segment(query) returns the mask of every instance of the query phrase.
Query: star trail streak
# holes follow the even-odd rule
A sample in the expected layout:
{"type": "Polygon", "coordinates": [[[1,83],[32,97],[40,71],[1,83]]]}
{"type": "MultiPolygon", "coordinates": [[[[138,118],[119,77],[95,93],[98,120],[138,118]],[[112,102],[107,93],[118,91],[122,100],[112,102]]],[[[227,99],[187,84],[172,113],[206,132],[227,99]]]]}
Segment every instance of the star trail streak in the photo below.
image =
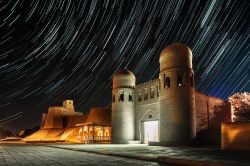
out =
{"type": "Polygon", "coordinates": [[[162,49],[173,42],[187,43],[193,51],[193,63],[195,74],[196,88],[202,92],[226,99],[234,92],[250,91],[250,0],[195,0],[191,1],[179,0],[111,0],[86,0],[82,1],[62,0],[0,0],[0,119],[6,119],[6,123],[2,123],[2,126],[15,130],[38,124],[42,112],[46,112],[48,106],[60,104],[64,99],[74,99],[77,111],[86,112],[90,107],[99,106],[110,106],[111,98],[111,83],[112,75],[120,68],[127,68],[134,72],[137,77],[137,83],[141,83],[158,77],[159,69],[159,54],[162,49]]]}

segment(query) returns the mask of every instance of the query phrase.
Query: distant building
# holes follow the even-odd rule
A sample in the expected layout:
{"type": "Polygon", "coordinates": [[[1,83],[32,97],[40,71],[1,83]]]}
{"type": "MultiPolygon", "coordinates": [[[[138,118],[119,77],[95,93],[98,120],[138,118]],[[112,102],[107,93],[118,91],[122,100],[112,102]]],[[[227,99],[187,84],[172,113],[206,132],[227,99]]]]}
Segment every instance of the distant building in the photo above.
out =
{"type": "Polygon", "coordinates": [[[79,112],[75,112],[73,102],[72,100],[65,100],[63,103],[63,107],[49,107],[48,113],[43,114],[41,123],[40,130],[29,136],[22,139],[27,142],[65,142],[65,141],[81,143],[95,143],[110,142],[111,130],[111,119],[110,110],[105,108],[92,108],[87,116],[79,112]]]}
{"type": "Polygon", "coordinates": [[[121,70],[116,73],[113,78],[112,99],[112,143],[129,143],[137,140],[141,143],[147,143],[163,145],[185,145],[190,143],[196,136],[196,134],[205,129],[219,129],[221,121],[230,121],[230,104],[222,99],[206,95],[195,90],[194,73],[192,66],[192,51],[188,46],[178,43],[174,43],[163,50],[160,55],[160,68],[159,79],[152,80],[138,85],[136,85],[136,77],[130,70],[121,70]],[[219,121],[217,126],[213,126],[214,115],[213,114],[213,109],[217,106],[223,106],[223,110],[227,112],[227,118],[217,119],[215,120],[219,121]]]}

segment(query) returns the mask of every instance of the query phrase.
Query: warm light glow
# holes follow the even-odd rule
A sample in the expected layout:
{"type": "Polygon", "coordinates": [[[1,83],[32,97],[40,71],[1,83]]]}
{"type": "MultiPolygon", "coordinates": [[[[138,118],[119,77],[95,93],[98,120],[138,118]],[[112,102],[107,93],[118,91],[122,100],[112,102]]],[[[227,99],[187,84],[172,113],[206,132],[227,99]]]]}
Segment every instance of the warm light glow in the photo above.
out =
{"type": "Polygon", "coordinates": [[[232,142],[233,142],[235,138],[240,131],[240,129],[233,129],[235,130],[231,130],[227,132],[228,138],[229,136],[229,141],[232,142]]]}
{"type": "Polygon", "coordinates": [[[80,133],[83,131],[81,127],[79,130],[79,134],[80,133]]]}
{"type": "Polygon", "coordinates": [[[88,126],[84,126],[84,131],[88,131],[88,126]]]}
{"type": "Polygon", "coordinates": [[[223,123],[221,127],[221,148],[224,149],[244,149],[249,150],[250,148],[250,144],[249,139],[250,141],[250,135],[247,133],[250,133],[250,123],[248,122],[232,122],[228,123],[223,123]]]}

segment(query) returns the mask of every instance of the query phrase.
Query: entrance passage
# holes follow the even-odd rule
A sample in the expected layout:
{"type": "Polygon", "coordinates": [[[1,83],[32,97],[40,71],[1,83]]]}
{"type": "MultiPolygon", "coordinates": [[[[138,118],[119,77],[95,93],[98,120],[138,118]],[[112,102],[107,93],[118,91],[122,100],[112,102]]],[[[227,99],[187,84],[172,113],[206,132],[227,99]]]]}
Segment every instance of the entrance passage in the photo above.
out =
{"type": "Polygon", "coordinates": [[[147,143],[153,141],[151,142],[158,141],[159,141],[159,133],[158,124],[158,120],[156,121],[150,121],[144,122],[144,143],[147,143]]]}

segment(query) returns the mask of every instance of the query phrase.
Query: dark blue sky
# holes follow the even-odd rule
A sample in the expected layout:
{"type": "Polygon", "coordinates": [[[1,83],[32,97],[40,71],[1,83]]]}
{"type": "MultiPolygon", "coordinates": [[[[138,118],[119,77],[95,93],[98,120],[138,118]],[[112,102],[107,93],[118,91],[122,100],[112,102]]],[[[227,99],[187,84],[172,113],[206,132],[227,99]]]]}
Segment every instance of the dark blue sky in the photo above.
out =
{"type": "Polygon", "coordinates": [[[42,113],[47,111],[47,106],[60,105],[64,99],[74,99],[77,112],[87,112],[90,107],[101,106],[110,106],[111,96],[111,78],[116,71],[121,68],[126,68],[134,72],[137,78],[137,83],[141,83],[158,77],[159,71],[159,54],[162,49],[173,42],[179,42],[187,44],[193,50],[193,65],[195,72],[195,84],[197,89],[208,94],[226,99],[235,92],[250,91],[250,1],[246,0],[229,1],[225,0],[196,0],[190,1],[178,0],[132,0],[107,1],[97,0],[75,1],[59,0],[55,1],[35,0],[2,0],[0,4],[0,120],[1,126],[14,130],[31,127],[35,125],[39,125],[42,113]]]}

